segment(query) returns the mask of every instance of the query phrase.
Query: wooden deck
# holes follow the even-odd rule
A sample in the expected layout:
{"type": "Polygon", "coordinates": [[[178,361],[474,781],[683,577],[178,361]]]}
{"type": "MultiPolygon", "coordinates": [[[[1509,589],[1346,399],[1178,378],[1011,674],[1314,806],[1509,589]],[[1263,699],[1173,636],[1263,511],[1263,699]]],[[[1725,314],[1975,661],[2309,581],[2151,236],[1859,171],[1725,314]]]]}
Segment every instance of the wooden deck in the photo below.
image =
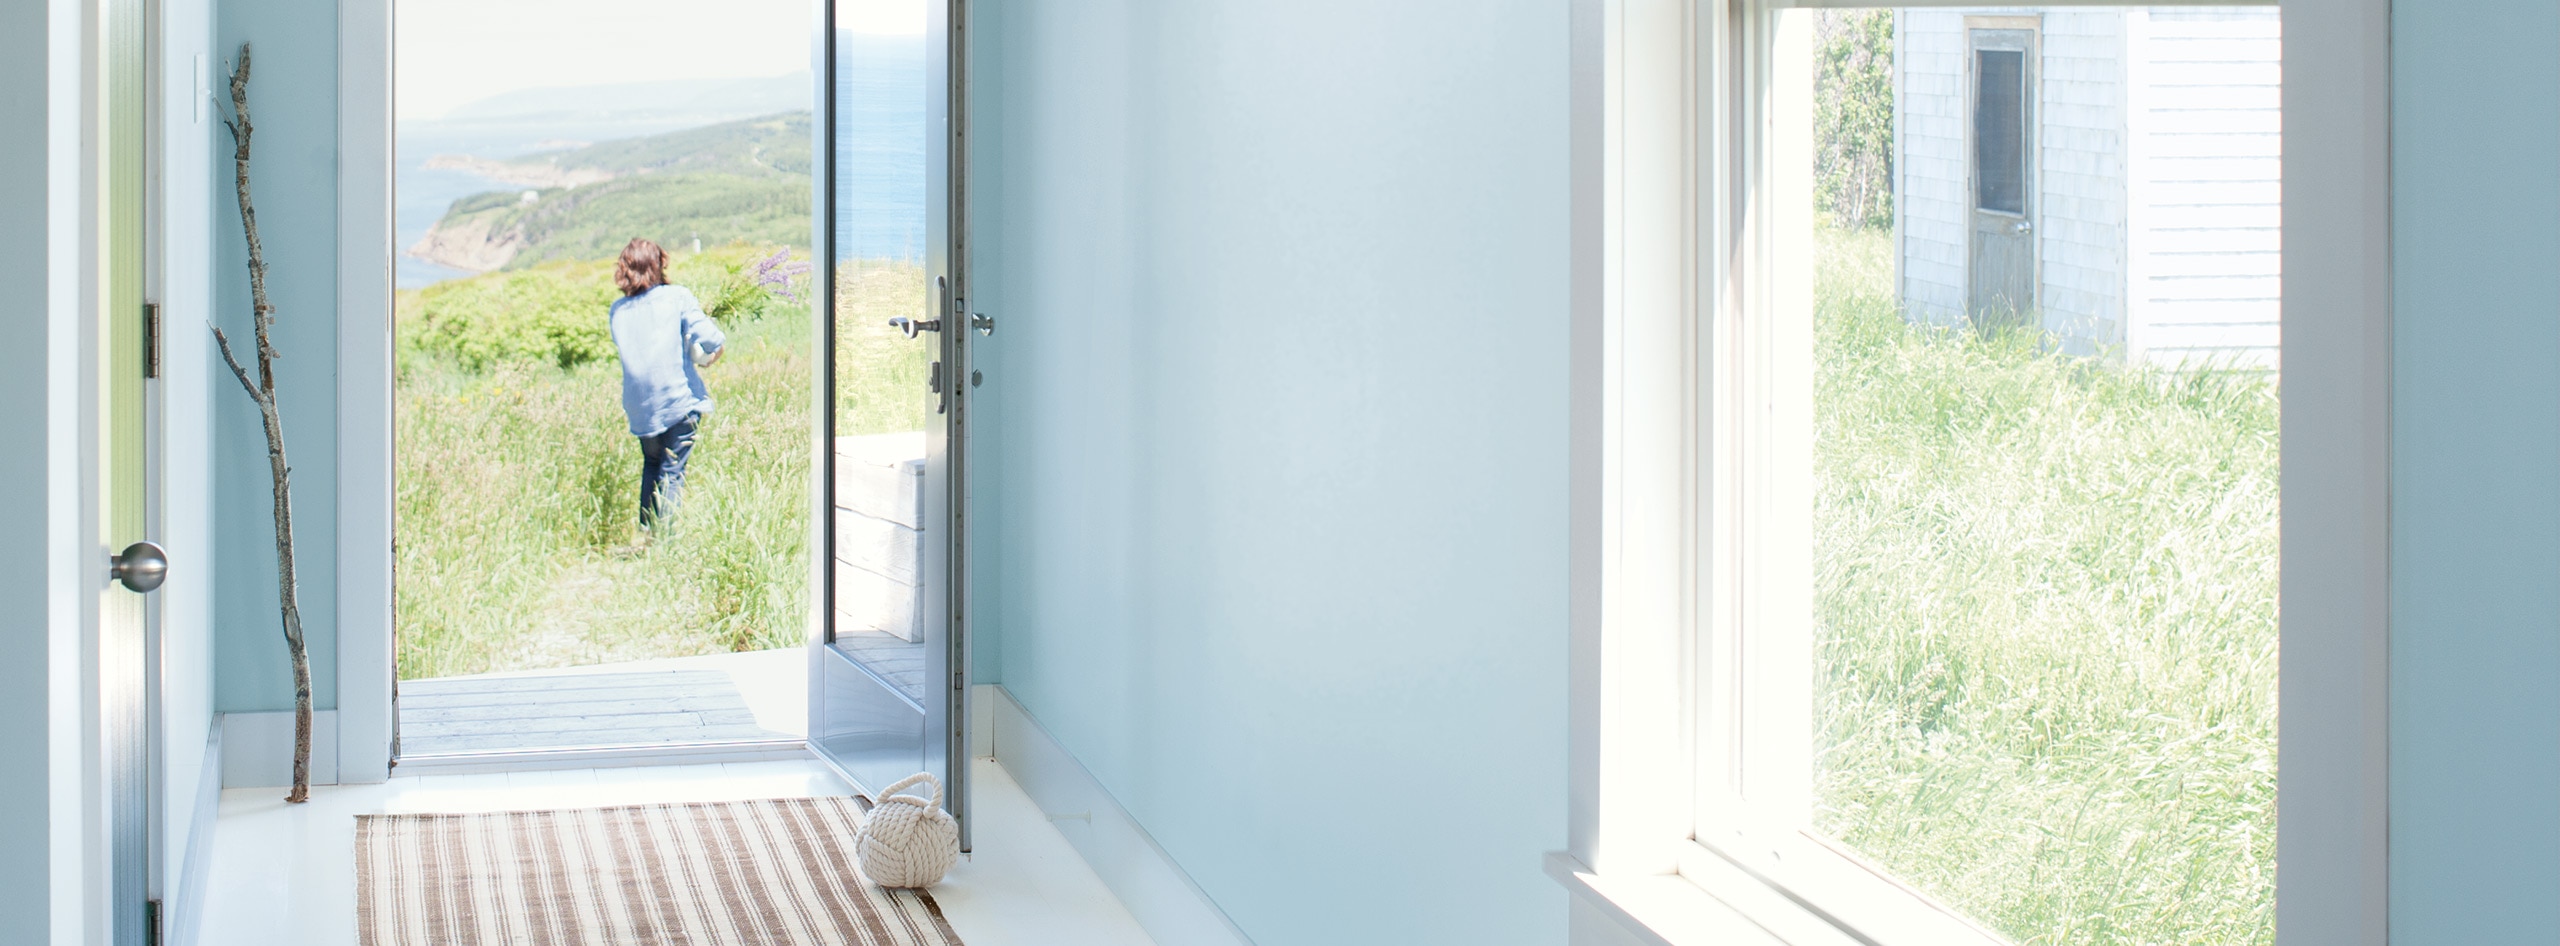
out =
{"type": "MultiPolygon", "coordinates": [[[[805,687],[805,678],[791,672],[803,658],[797,649],[788,652],[734,655],[762,660],[728,667],[718,665],[619,670],[588,668],[555,674],[488,675],[400,681],[397,698],[400,750],[403,756],[549,749],[676,745],[800,739],[804,733],[766,727],[740,685],[805,687]]],[[[767,722],[777,714],[768,707],[767,722]]]]}

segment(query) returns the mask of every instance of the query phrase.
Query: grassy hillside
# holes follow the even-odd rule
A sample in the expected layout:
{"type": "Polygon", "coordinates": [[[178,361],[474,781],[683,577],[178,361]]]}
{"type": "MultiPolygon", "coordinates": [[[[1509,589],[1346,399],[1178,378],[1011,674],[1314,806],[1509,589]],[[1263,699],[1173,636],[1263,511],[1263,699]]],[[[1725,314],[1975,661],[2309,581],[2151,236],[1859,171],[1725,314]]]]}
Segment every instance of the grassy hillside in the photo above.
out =
{"type": "Polygon", "coordinates": [[[610,258],[633,236],[650,238],[672,249],[742,242],[761,245],[807,246],[811,211],[810,115],[789,113],[527,156],[506,164],[611,174],[611,179],[581,186],[523,190],[494,191],[456,201],[423,242],[427,259],[471,269],[503,262],[503,269],[522,269],[555,261],[610,258]]]}
{"type": "MultiPolygon", "coordinates": [[[[398,313],[396,561],[398,670],[404,679],[773,648],[800,643],[807,613],[809,468],[814,345],[806,304],[765,296],[737,277],[772,250],[737,246],[678,255],[672,276],[704,298],[730,336],[729,354],[703,374],[718,407],[704,420],[688,471],[684,505],[671,530],[642,546],[636,528],[638,449],[619,408],[620,375],[604,325],[610,263],[564,261],[458,280],[400,294],[398,313]]],[[[922,296],[923,274],[915,267],[873,266],[853,272],[838,310],[839,424],[845,433],[919,429],[932,414],[923,379],[930,346],[910,343],[850,297],[858,293],[922,296]]]]}
{"type": "Polygon", "coordinates": [[[636,138],[602,142],[577,148],[529,154],[509,163],[547,164],[566,169],[594,169],[619,175],[695,171],[793,176],[805,183],[810,170],[811,115],[807,112],[791,112],[636,138]]]}

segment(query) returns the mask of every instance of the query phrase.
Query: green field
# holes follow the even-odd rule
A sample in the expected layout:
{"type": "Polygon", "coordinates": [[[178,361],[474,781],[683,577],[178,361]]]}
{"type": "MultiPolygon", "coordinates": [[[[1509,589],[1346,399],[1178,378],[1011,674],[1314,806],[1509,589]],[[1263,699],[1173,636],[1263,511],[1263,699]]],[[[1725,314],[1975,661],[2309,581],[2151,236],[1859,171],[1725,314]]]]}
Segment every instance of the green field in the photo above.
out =
{"type": "MultiPolygon", "coordinates": [[[[404,679],[773,648],[798,644],[806,628],[813,343],[808,309],[741,285],[738,273],[769,251],[738,246],[678,256],[671,276],[700,294],[730,336],[730,352],[704,375],[717,403],[694,448],[680,517],[666,534],[643,546],[635,524],[639,450],[620,411],[620,372],[603,325],[612,292],[609,262],[555,263],[452,281],[401,295],[396,409],[398,669],[404,679]]],[[[914,266],[849,265],[839,325],[839,422],[846,434],[919,428],[932,408],[924,389],[925,349],[886,329],[881,296],[922,297],[923,276],[914,266]]]]}
{"type": "Polygon", "coordinates": [[[2179,373],[2043,354],[2031,338],[1991,338],[1906,325],[1897,312],[1887,235],[1826,229],[1819,237],[1817,399],[1817,827],[2021,944],[2269,944],[2273,942],[2277,634],[2278,416],[2275,386],[2264,376],[2212,371],[2179,373]]]}

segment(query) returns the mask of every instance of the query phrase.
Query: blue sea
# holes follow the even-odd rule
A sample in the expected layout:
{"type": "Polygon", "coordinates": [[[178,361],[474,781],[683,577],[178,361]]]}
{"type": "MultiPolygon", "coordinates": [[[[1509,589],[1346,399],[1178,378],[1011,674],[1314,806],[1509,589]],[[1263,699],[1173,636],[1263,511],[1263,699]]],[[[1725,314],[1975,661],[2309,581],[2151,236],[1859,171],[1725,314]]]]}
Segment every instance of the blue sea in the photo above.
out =
{"type": "MultiPolygon", "coordinates": [[[[835,234],[841,258],[922,260],[926,244],[927,92],[935,82],[925,38],[842,34],[838,46],[837,218],[835,234]]],[[[657,116],[618,114],[593,120],[563,119],[555,113],[399,123],[397,134],[395,232],[399,250],[397,284],[409,289],[468,274],[406,255],[455,201],[475,194],[515,187],[464,171],[424,167],[432,156],[451,153],[500,160],[578,142],[597,142],[662,133],[777,111],[770,100],[740,102],[731,113],[688,109],[688,114],[657,116]]]]}

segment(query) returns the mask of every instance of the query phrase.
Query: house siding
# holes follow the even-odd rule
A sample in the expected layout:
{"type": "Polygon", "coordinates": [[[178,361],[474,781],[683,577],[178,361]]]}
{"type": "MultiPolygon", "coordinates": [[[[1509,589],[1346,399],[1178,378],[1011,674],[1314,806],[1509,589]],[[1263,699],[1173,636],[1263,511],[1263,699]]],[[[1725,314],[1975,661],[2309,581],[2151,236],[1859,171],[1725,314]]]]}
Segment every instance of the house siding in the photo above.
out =
{"type": "MultiPolygon", "coordinates": [[[[2210,362],[2271,369],[2277,366],[2280,42],[2277,13],[2258,9],[2196,9],[2172,11],[2047,11],[2041,15],[2035,216],[2042,324],[2061,351],[2179,365],[2210,362]]],[[[1934,324],[1960,323],[1965,308],[1969,214],[1965,124],[1966,16],[2030,12],[2008,8],[1904,10],[1897,63],[1902,119],[1898,186],[1900,291],[1909,318],[1934,324]]]]}
{"type": "Polygon", "coordinates": [[[2121,347],[2125,331],[2126,244],[2125,13],[2111,12],[2046,12],[2042,18],[2038,131],[2038,206],[2039,301],[2043,327],[2064,352],[2094,356],[2121,347]]]}
{"type": "Polygon", "coordinates": [[[1969,202],[1964,153],[1964,36],[1961,12],[1945,10],[1905,10],[1898,13],[1901,43],[1896,52],[1902,98],[1897,103],[1901,116],[1896,202],[1901,238],[1901,298],[1910,319],[1948,326],[1963,321],[1967,280],[1967,235],[1965,216],[1969,202]]]}
{"type": "Polygon", "coordinates": [[[2281,35],[2279,14],[2271,9],[2152,10],[2143,17],[2133,59],[2139,80],[2136,148],[2143,171],[2136,182],[2133,242],[2141,257],[2129,290],[2135,312],[2128,348],[2146,362],[2174,365],[2214,364],[2270,370],[2280,367],[2281,35]]]}

